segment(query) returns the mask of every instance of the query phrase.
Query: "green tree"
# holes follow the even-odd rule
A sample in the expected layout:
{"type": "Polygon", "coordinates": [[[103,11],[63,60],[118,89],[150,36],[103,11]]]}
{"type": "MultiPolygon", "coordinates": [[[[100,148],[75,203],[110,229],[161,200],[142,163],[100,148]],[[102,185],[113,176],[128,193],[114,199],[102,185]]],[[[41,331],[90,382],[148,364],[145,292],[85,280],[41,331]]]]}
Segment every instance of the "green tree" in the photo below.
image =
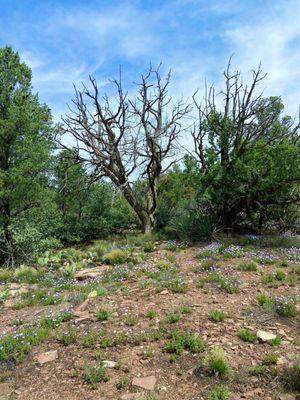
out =
{"type": "Polygon", "coordinates": [[[53,148],[53,142],[51,138],[51,131],[52,123],[50,109],[45,105],[41,105],[37,95],[32,94],[31,71],[25,64],[21,62],[18,53],[14,52],[11,47],[0,48],[0,224],[2,231],[2,241],[1,252],[2,259],[9,263],[14,263],[16,257],[14,232],[15,222],[23,217],[26,213],[42,206],[49,186],[49,170],[51,163],[51,152],[53,148]]]}

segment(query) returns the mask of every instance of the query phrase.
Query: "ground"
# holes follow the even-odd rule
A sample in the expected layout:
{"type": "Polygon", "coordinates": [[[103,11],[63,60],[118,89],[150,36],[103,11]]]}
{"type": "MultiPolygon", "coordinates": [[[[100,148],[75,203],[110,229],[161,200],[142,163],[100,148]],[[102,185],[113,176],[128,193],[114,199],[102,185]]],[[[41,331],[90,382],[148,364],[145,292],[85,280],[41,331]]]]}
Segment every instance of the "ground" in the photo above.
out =
{"type": "Polygon", "coordinates": [[[105,241],[84,249],[68,250],[46,255],[35,263],[35,268],[21,267],[14,273],[0,275],[1,284],[0,333],[0,399],[36,400],[135,399],[164,400],[229,399],[297,399],[297,382],[287,382],[286,376],[300,355],[299,284],[300,252],[293,240],[289,247],[282,240],[259,245],[251,238],[236,245],[219,243],[192,245],[162,241],[116,241],[109,246],[105,241]],[[231,394],[212,398],[214,389],[225,386],[231,394]],[[225,370],[211,363],[219,357],[225,366],[225,370]],[[259,330],[269,333],[270,337],[261,341],[259,330]],[[146,389],[140,386],[151,385],[146,389]]]}

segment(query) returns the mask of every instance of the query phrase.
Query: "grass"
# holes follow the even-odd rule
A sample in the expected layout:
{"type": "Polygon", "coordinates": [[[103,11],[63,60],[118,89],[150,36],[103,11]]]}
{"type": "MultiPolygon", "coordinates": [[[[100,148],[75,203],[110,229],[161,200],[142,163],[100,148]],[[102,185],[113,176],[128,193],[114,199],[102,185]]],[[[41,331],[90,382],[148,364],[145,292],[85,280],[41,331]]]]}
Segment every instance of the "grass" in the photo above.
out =
{"type": "Polygon", "coordinates": [[[257,337],[255,333],[247,328],[246,328],[239,331],[238,336],[242,341],[253,343],[255,340],[256,342],[257,337]]]}
{"type": "Polygon", "coordinates": [[[83,346],[87,348],[94,348],[96,346],[98,337],[97,336],[95,333],[88,333],[84,338],[83,342],[83,346]]]}
{"type": "Polygon", "coordinates": [[[257,271],[257,265],[256,263],[252,261],[247,261],[249,262],[243,262],[238,265],[238,270],[243,271],[257,271]]]}
{"type": "Polygon", "coordinates": [[[42,269],[38,270],[33,267],[29,266],[22,265],[15,270],[14,275],[15,278],[18,282],[32,284],[38,282],[41,278],[43,276],[44,272],[42,269]]]}
{"type": "Polygon", "coordinates": [[[296,317],[297,313],[297,310],[296,305],[294,300],[289,298],[283,298],[279,299],[276,299],[275,302],[275,310],[278,315],[284,317],[296,317]]]}
{"type": "Polygon", "coordinates": [[[237,280],[233,279],[234,278],[227,277],[218,272],[213,272],[211,273],[210,273],[199,281],[198,286],[199,287],[203,287],[204,282],[205,283],[215,283],[219,289],[223,290],[228,293],[231,294],[237,293],[239,292],[239,288],[237,280]]]}
{"type": "Polygon", "coordinates": [[[225,317],[225,313],[221,311],[218,310],[214,310],[209,313],[209,319],[214,322],[217,323],[218,323],[223,321],[225,317]]]}
{"type": "Polygon", "coordinates": [[[267,354],[263,360],[262,361],[262,365],[268,366],[272,365],[276,365],[279,357],[278,356],[277,354],[272,352],[272,353],[267,354]]]}
{"type": "Polygon", "coordinates": [[[146,317],[150,319],[154,319],[157,315],[157,312],[155,310],[151,309],[147,311],[146,316],[146,317]]]}
{"type": "Polygon", "coordinates": [[[181,315],[180,315],[177,313],[171,313],[166,317],[165,322],[169,324],[173,324],[179,322],[181,319],[181,315]]]}
{"type": "Polygon", "coordinates": [[[61,293],[59,292],[54,292],[40,289],[33,292],[29,292],[23,293],[21,294],[20,299],[13,307],[15,309],[20,309],[28,306],[43,305],[45,306],[59,304],[63,301],[63,297],[61,293]]]}
{"type": "Polygon", "coordinates": [[[12,280],[13,278],[13,274],[12,270],[11,270],[7,268],[1,268],[0,271],[0,284],[2,283],[6,283],[12,280]]]}
{"type": "Polygon", "coordinates": [[[106,310],[101,308],[96,311],[96,317],[98,321],[105,321],[109,319],[110,313],[106,310]]]}
{"type": "Polygon", "coordinates": [[[281,375],[281,379],[284,385],[287,389],[295,391],[300,392],[300,358],[297,358],[293,363],[292,365],[284,369],[281,375]]]}
{"type": "Polygon", "coordinates": [[[230,368],[225,351],[219,347],[214,347],[210,352],[198,365],[195,370],[196,375],[201,374],[208,375],[212,375],[224,378],[230,373],[230,368]]]}
{"type": "Polygon", "coordinates": [[[102,364],[98,364],[96,365],[86,365],[84,369],[84,378],[86,382],[90,385],[92,389],[97,389],[98,385],[98,383],[103,382],[108,382],[110,378],[110,377],[107,371],[103,366],[102,364]]]}
{"type": "Polygon", "coordinates": [[[268,308],[273,306],[274,302],[272,298],[266,293],[260,293],[257,297],[256,299],[259,305],[268,308]]]}
{"type": "Polygon", "coordinates": [[[15,331],[2,336],[0,339],[0,362],[13,362],[17,363],[23,360],[33,347],[37,346],[47,340],[51,335],[53,329],[54,329],[64,322],[70,320],[72,314],[65,312],[54,316],[50,315],[42,319],[34,324],[29,326],[23,326],[15,331]]]}
{"type": "Polygon", "coordinates": [[[211,389],[208,395],[208,400],[230,400],[231,396],[231,393],[229,389],[225,386],[218,386],[212,389],[211,389]]]}
{"type": "Polygon", "coordinates": [[[104,263],[112,265],[115,265],[124,264],[133,260],[128,251],[119,249],[115,249],[103,255],[102,259],[104,263]]]}

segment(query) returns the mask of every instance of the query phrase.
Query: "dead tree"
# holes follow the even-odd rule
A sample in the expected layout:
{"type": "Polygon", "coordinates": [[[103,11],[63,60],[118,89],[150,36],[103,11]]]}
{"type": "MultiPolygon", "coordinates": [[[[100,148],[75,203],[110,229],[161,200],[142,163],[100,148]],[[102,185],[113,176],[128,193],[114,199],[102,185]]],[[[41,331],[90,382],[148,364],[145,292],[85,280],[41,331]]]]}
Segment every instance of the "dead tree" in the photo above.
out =
{"type": "Polygon", "coordinates": [[[170,72],[164,80],[160,75],[159,68],[155,70],[151,68],[146,76],[141,76],[137,98],[131,99],[123,90],[121,78],[112,82],[116,90],[116,98],[112,99],[106,95],[102,97],[95,78],[90,77],[91,89],[84,86],[82,91],[75,88],[75,98],[69,114],[63,118],[63,132],[72,136],[74,143],[70,147],[63,142],[63,147],[76,149],[78,159],[91,167],[97,178],[107,177],[117,186],[138,217],[144,232],[150,232],[155,228],[156,222],[157,196],[157,183],[161,174],[168,169],[174,161],[176,141],[182,130],[181,120],[191,109],[180,100],[176,105],[171,105],[172,100],[168,95],[168,89],[170,82],[170,72]],[[136,180],[143,180],[147,187],[146,201],[138,195],[135,184],[136,180]]]}
{"type": "MultiPolygon", "coordinates": [[[[213,85],[206,89],[202,105],[197,99],[197,91],[193,97],[195,107],[197,111],[197,117],[192,133],[194,144],[194,150],[200,166],[201,171],[204,176],[210,173],[211,161],[211,155],[214,154],[220,166],[221,182],[224,181],[224,177],[231,171],[237,159],[241,160],[246,152],[254,148],[259,148],[260,151],[276,142],[288,139],[295,144],[299,139],[299,130],[300,124],[294,124],[293,119],[280,121],[279,117],[282,110],[282,105],[278,97],[263,98],[262,94],[257,92],[258,86],[266,76],[262,71],[261,66],[252,71],[252,78],[249,85],[244,84],[240,72],[231,70],[231,58],[224,73],[225,83],[225,89],[217,94],[213,85]],[[282,129],[275,130],[279,122],[282,129]]],[[[229,226],[236,215],[248,201],[248,193],[243,197],[236,198],[233,193],[230,197],[225,197],[222,204],[210,206],[217,208],[216,213],[224,226],[229,226]]],[[[210,180],[210,186],[216,185],[216,190],[220,190],[220,181],[214,181],[215,175],[210,180]]],[[[258,184],[256,174],[251,182],[247,182],[248,189],[258,184]]]]}

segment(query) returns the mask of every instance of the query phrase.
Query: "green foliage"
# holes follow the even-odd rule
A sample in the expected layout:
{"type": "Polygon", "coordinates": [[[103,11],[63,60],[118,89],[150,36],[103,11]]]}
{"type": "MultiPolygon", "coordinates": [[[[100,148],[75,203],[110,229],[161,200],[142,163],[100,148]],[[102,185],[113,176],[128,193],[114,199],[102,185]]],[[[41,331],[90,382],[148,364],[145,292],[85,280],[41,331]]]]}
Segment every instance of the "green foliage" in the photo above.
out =
{"type": "Polygon", "coordinates": [[[225,317],[225,313],[221,311],[217,310],[214,310],[210,312],[209,315],[210,320],[216,323],[222,322],[223,321],[225,317]]]}
{"type": "Polygon", "coordinates": [[[222,377],[227,376],[230,370],[230,367],[228,363],[226,354],[222,348],[216,347],[210,353],[206,359],[206,363],[208,370],[211,374],[216,375],[222,377]]]}
{"type": "Polygon", "coordinates": [[[104,309],[100,309],[96,311],[96,316],[98,321],[105,321],[109,319],[110,313],[106,310],[104,309]]]}
{"type": "Polygon", "coordinates": [[[146,316],[150,319],[154,319],[157,315],[156,311],[152,309],[151,309],[147,311],[146,316]]]}
{"type": "Polygon", "coordinates": [[[208,399],[211,400],[230,400],[231,396],[231,392],[229,390],[226,386],[218,386],[210,390],[208,399]]]}
{"type": "Polygon", "coordinates": [[[13,272],[10,269],[6,268],[1,268],[0,271],[0,283],[6,283],[12,280],[13,276],[13,272]]]}
{"type": "Polygon", "coordinates": [[[14,273],[15,279],[21,283],[35,283],[39,281],[45,272],[41,270],[38,270],[30,266],[21,265],[21,266],[16,269],[14,273]]]}
{"type": "Polygon", "coordinates": [[[277,298],[275,302],[275,310],[278,315],[285,317],[295,317],[297,314],[297,310],[295,302],[295,300],[291,298],[277,298]]]}
{"type": "Polygon", "coordinates": [[[60,343],[64,346],[68,346],[77,342],[78,336],[77,331],[73,328],[69,330],[61,333],[60,333],[57,338],[60,343]]]}
{"type": "Polygon", "coordinates": [[[104,255],[102,258],[104,263],[110,264],[113,265],[124,264],[124,263],[132,261],[132,257],[129,255],[128,251],[119,249],[115,249],[108,253],[104,254],[104,255]]]}
{"type": "Polygon", "coordinates": [[[238,335],[240,339],[246,342],[252,342],[256,341],[257,337],[255,333],[247,328],[246,328],[239,331],[238,335]]]}
{"type": "Polygon", "coordinates": [[[242,271],[257,271],[257,264],[252,261],[248,262],[245,262],[241,263],[238,265],[238,269],[242,271]]]}
{"type": "Polygon", "coordinates": [[[198,353],[204,350],[205,345],[202,339],[195,334],[188,331],[181,331],[177,330],[172,333],[170,340],[166,343],[165,348],[167,352],[173,353],[179,357],[185,349],[189,350],[193,353],[198,353]]]}
{"type": "Polygon", "coordinates": [[[173,324],[179,322],[181,320],[181,316],[179,314],[175,313],[171,313],[166,317],[165,322],[169,324],[173,324]]]}
{"type": "Polygon", "coordinates": [[[86,382],[90,385],[92,389],[97,389],[98,385],[98,383],[102,382],[106,382],[109,381],[110,377],[107,371],[103,365],[102,364],[98,364],[96,365],[86,365],[84,369],[84,378],[86,382]]]}
{"type": "Polygon", "coordinates": [[[281,375],[281,378],[284,384],[289,390],[293,390],[299,392],[300,392],[300,360],[298,357],[293,363],[292,365],[284,369],[281,375]]]}

